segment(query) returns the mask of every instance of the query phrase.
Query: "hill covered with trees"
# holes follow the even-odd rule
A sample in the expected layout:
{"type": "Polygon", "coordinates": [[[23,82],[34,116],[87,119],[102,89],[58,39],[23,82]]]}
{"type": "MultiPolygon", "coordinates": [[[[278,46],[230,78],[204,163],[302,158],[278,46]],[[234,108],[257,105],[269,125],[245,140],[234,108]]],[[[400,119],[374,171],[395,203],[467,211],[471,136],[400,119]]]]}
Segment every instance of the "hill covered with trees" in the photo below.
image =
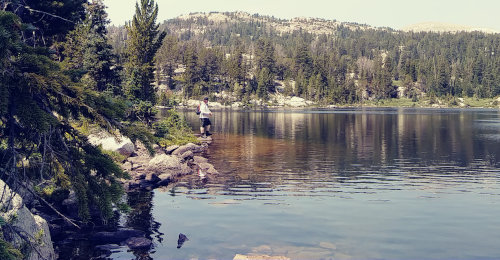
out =
{"type": "MultiPolygon", "coordinates": [[[[389,28],[377,28],[366,25],[310,18],[298,18],[287,20],[238,12],[228,13],[197,13],[183,16],[163,22],[159,27],[168,33],[156,57],[157,82],[173,89],[182,90],[184,97],[204,95],[225,90],[232,93],[235,98],[246,100],[258,98],[267,99],[269,94],[279,91],[286,95],[298,96],[324,104],[341,104],[400,97],[405,97],[417,100],[423,97],[464,97],[491,98],[500,95],[500,34],[489,34],[481,32],[456,32],[452,33],[412,32],[397,31],[389,28]]],[[[111,27],[109,31],[112,44],[118,55],[123,57],[127,35],[123,28],[111,27]]]]}

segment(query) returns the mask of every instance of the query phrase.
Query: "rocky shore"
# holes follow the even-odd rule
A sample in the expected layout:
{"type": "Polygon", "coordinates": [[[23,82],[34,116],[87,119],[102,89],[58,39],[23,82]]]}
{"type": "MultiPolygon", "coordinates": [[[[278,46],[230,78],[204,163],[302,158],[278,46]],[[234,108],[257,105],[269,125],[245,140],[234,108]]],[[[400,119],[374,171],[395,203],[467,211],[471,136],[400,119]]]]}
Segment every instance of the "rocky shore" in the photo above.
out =
{"type": "MultiPolygon", "coordinates": [[[[132,250],[146,250],[152,248],[152,242],[143,231],[131,229],[118,223],[110,225],[105,223],[101,224],[95,223],[91,226],[85,226],[77,227],[53,211],[35,197],[23,186],[16,185],[15,189],[0,180],[0,206],[4,209],[0,214],[0,223],[3,229],[4,239],[20,249],[28,240],[31,250],[26,259],[63,259],[66,255],[57,254],[63,247],[72,251],[74,245],[79,244],[83,241],[91,247],[86,249],[97,252],[101,252],[101,256],[105,258],[118,248],[125,246],[132,250]]],[[[120,166],[131,178],[121,179],[125,192],[150,191],[156,188],[169,185],[185,175],[196,174],[204,178],[211,178],[219,173],[201,154],[211,142],[211,138],[203,139],[201,145],[190,143],[181,146],[176,145],[165,148],[154,146],[154,154],[151,154],[141,142],[132,143],[130,139],[125,137],[117,137],[103,132],[88,136],[90,142],[95,145],[99,145],[105,150],[120,154],[123,160],[120,166]]],[[[78,204],[75,192],[63,195],[61,200],[54,205],[60,212],[71,219],[78,219],[78,204]]]]}
{"type": "MultiPolygon", "coordinates": [[[[104,149],[108,149],[114,152],[118,152],[126,158],[119,166],[129,174],[130,178],[121,180],[126,192],[146,191],[150,191],[156,188],[163,187],[175,182],[184,175],[196,174],[204,178],[211,178],[219,173],[208,160],[199,155],[206,149],[211,142],[211,138],[202,139],[201,145],[190,143],[181,146],[177,145],[170,146],[164,149],[156,145],[154,147],[154,152],[153,156],[139,140],[134,144],[127,137],[115,138],[110,138],[104,134],[106,136],[89,136],[89,141],[96,145],[101,145],[104,149]]],[[[123,227],[120,227],[116,230],[95,232],[91,234],[91,241],[102,254],[104,258],[121,246],[126,246],[132,250],[146,250],[152,248],[152,241],[146,237],[143,231],[123,227]]]]}
{"type": "Polygon", "coordinates": [[[205,158],[198,155],[208,147],[210,139],[207,139],[207,142],[203,142],[201,146],[191,143],[180,146],[176,145],[167,147],[166,149],[162,149],[155,145],[155,153],[152,157],[145,147],[138,140],[136,150],[121,165],[122,169],[126,171],[130,174],[131,179],[127,180],[123,180],[124,186],[127,191],[139,189],[151,190],[158,187],[165,186],[183,176],[195,173],[206,176],[211,176],[219,173],[210,162],[205,158]]]}

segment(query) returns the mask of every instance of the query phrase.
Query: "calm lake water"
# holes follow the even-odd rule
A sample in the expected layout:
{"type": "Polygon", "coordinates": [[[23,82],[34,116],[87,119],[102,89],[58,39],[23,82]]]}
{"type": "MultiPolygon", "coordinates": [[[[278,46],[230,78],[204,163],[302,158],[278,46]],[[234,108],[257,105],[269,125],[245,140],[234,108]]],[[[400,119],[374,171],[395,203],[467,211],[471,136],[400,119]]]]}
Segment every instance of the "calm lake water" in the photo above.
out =
{"type": "MultiPolygon", "coordinates": [[[[124,248],[110,256],[115,259],[231,259],[237,254],[259,254],[285,256],[296,259],[500,259],[500,110],[376,109],[338,109],[340,110],[237,112],[214,112],[213,120],[214,141],[205,154],[220,172],[217,176],[203,179],[198,175],[189,176],[173,186],[146,193],[136,193],[129,199],[134,209],[126,221],[127,225],[145,230],[156,246],[148,252],[128,252],[124,248]],[[177,248],[179,232],[190,238],[181,248],[177,248]]],[[[199,123],[194,111],[182,112],[194,129],[198,129],[199,123]]]]}

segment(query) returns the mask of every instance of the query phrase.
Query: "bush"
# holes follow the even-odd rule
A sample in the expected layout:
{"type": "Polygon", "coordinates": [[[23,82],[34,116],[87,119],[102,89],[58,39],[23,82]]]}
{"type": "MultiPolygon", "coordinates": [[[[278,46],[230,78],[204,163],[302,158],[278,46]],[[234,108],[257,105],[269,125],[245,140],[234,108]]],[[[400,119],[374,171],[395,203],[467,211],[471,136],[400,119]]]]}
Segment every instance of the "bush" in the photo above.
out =
{"type": "Polygon", "coordinates": [[[189,143],[200,143],[195,136],[185,120],[179,115],[177,111],[173,110],[169,110],[166,117],[157,122],[153,123],[153,128],[155,131],[155,135],[158,139],[159,146],[166,147],[172,145],[183,145],[189,143]]]}

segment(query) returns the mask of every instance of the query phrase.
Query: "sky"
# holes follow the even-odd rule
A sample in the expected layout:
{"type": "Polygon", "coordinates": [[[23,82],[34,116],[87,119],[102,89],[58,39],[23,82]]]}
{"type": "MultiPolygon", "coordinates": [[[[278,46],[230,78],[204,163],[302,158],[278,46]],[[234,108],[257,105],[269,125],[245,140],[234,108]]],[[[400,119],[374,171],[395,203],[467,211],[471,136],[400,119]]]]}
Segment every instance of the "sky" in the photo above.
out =
{"type": "MultiPolygon", "coordinates": [[[[277,18],[288,19],[296,17],[310,17],[347,22],[353,22],[380,27],[390,27],[396,29],[422,22],[441,22],[476,27],[493,29],[500,32],[500,0],[179,0],[175,1],[167,0],[155,0],[159,7],[158,23],[185,14],[196,12],[207,12],[216,11],[220,12],[233,11],[244,11],[249,13],[273,16],[277,18]]],[[[111,24],[122,25],[133,17],[136,0],[104,0],[111,24]]]]}

